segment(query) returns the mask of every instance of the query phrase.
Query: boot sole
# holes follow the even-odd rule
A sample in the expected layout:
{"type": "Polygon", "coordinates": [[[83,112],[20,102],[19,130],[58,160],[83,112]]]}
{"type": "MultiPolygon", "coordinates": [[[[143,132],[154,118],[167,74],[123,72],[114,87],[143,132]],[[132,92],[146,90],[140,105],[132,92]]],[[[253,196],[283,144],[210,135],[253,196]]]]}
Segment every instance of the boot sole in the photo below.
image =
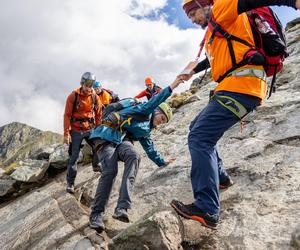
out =
{"type": "Polygon", "coordinates": [[[90,224],[89,225],[90,228],[95,230],[98,231],[104,231],[105,229],[105,227],[101,227],[90,224]]]}
{"type": "Polygon", "coordinates": [[[120,221],[125,223],[129,223],[129,221],[130,223],[129,218],[125,217],[120,217],[112,216],[112,218],[113,218],[120,221]]]}
{"type": "Polygon", "coordinates": [[[234,183],[231,184],[227,186],[223,185],[219,185],[219,189],[222,190],[226,190],[230,187],[234,185],[234,183]]]}
{"type": "Polygon", "coordinates": [[[67,189],[66,192],[70,194],[74,194],[75,192],[76,191],[70,190],[67,189]]]}
{"type": "Polygon", "coordinates": [[[180,210],[173,204],[171,202],[171,205],[176,212],[181,216],[186,219],[189,219],[200,222],[201,224],[202,225],[210,229],[215,230],[217,225],[210,225],[205,222],[204,218],[197,216],[191,216],[186,214],[180,210]]]}

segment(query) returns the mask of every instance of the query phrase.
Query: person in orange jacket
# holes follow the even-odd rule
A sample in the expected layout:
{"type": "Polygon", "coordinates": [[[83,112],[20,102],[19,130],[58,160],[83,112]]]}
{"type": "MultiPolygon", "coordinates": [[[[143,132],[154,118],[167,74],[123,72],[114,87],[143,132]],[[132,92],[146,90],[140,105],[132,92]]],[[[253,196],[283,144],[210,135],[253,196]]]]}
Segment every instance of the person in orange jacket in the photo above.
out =
{"type": "Polygon", "coordinates": [[[149,101],[153,96],[157,94],[161,91],[161,87],[155,84],[152,77],[149,76],[145,78],[145,81],[146,89],[144,90],[134,97],[138,99],[146,96],[149,101]]]}
{"type": "Polygon", "coordinates": [[[192,204],[185,204],[177,200],[172,200],[171,205],[179,215],[185,218],[194,220],[211,229],[215,229],[219,221],[220,209],[219,189],[233,185],[229,176],[225,171],[216,146],[219,140],[227,130],[242,119],[246,114],[258,107],[266,96],[267,89],[266,76],[263,65],[254,60],[243,61],[246,54],[250,49],[248,45],[255,49],[255,43],[249,20],[246,12],[265,6],[276,5],[284,5],[300,9],[300,0],[266,0],[262,1],[252,0],[183,0],[183,9],[190,20],[204,29],[208,27],[204,41],[207,59],[201,62],[189,73],[179,75],[181,79],[188,80],[196,73],[211,66],[211,74],[214,81],[218,82],[213,95],[207,105],[195,118],[190,125],[190,132],[188,138],[188,144],[192,162],[191,173],[190,177],[192,185],[194,200],[192,204]],[[226,36],[218,36],[219,28],[212,29],[213,23],[217,24],[226,32],[226,36]],[[236,40],[230,40],[234,36],[236,40]],[[235,42],[239,40],[244,42],[235,42]]]}
{"type": "Polygon", "coordinates": [[[93,153],[93,170],[99,172],[97,155],[94,151],[94,147],[93,142],[88,139],[92,129],[99,125],[101,117],[102,103],[92,87],[96,79],[95,75],[90,72],[86,72],[82,75],[80,83],[81,87],[75,90],[67,97],[64,115],[64,143],[70,146],[69,151],[70,156],[67,167],[67,186],[66,191],[70,193],[74,193],[74,184],[77,173],[77,160],[80,152],[80,148],[83,138],[92,147],[93,153]]]}
{"type": "Polygon", "coordinates": [[[111,103],[117,102],[120,100],[117,94],[116,95],[113,91],[109,90],[103,88],[101,83],[99,81],[95,81],[94,85],[93,83],[93,88],[98,96],[99,96],[101,102],[103,106],[103,108],[110,104],[111,103]]]}

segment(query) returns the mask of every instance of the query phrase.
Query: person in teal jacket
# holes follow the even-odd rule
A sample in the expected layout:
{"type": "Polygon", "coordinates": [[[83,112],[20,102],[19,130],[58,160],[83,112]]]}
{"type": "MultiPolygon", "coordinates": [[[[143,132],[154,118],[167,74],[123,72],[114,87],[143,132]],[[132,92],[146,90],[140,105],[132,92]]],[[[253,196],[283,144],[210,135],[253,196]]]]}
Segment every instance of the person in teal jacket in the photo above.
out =
{"type": "Polygon", "coordinates": [[[151,130],[160,124],[167,123],[172,117],[172,109],[164,102],[172,93],[173,89],[184,81],[178,76],[173,83],[147,102],[125,108],[117,112],[118,120],[120,125],[116,128],[112,120],[117,117],[109,115],[102,121],[102,125],[98,126],[92,133],[90,139],[101,142],[98,153],[102,168],[102,174],[99,180],[93,204],[91,209],[90,222],[90,227],[101,231],[105,229],[102,217],[112,189],[113,183],[118,171],[118,160],[123,161],[125,166],[117,204],[113,218],[124,222],[129,222],[127,211],[131,206],[130,193],[133,187],[139,166],[140,162],[140,157],[133,146],[133,141],[139,141],[148,156],[157,166],[161,167],[166,166],[176,159],[174,158],[165,161],[162,156],[158,153],[150,136],[151,130]]]}

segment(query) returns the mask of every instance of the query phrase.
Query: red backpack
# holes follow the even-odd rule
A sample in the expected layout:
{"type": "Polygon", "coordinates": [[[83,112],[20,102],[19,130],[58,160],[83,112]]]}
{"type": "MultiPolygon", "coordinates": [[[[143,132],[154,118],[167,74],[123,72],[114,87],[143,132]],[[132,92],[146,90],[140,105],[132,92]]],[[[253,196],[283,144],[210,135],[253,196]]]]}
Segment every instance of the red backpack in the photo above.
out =
{"type": "Polygon", "coordinates": [[[221,81],[230,73],[236,69],[247,64],[258,65],[263,65],[267,76],[273,76],[268,98],[271,96],[272,92],[275,92],[275,86],[276,74],[282,70],[284,59],[288,56],[285,36],[284,35],[282,25],[275,13],[268,7],[262,7],[247,12],[248,18],[251,25],[255,43],[255,47],[242,39],[228,33],[218,24],[212,19],[209,21],[208,28],[211,30],[212,34],[209,40],[211,44],[215,36],[220,37],[224,37],[227,41],[232,63],[232,68],[219,78],[217,82],[221,81]],[[248,52],[244,55],[244,59],[240,62],[236,62],[234,50],[232,44],[232,40],[243,44],[249,47],[248,52]]]}

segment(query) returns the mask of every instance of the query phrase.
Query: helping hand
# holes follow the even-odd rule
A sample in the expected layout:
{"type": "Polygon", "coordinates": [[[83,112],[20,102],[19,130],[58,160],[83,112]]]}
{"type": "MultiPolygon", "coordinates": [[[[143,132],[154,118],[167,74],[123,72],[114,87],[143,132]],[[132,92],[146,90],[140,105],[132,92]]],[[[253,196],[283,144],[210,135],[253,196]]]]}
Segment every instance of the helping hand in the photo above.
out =
{"type": "Polygon", "coordinates": [[[177,76],[173,83],[170,85],[170,87],[172,90],[179,86],[179,84],[183,83],[184,82],[184,78],[183,80],[180,76],[177,76]]]}
{"type": "Polygon", "coordinates": [[[166,166],[175,161],[176,159],[176,157],[171,157],[173,158],[169,158],[165,163],[165,167],[166,166]]]}
{"type": "Polygon", "coordinates": [[[193,71],[192,70],[190,74],[181,74],[176,77],[178,77],[183,80],[186,81],[187,81],[196,73],[193,71]]]}

